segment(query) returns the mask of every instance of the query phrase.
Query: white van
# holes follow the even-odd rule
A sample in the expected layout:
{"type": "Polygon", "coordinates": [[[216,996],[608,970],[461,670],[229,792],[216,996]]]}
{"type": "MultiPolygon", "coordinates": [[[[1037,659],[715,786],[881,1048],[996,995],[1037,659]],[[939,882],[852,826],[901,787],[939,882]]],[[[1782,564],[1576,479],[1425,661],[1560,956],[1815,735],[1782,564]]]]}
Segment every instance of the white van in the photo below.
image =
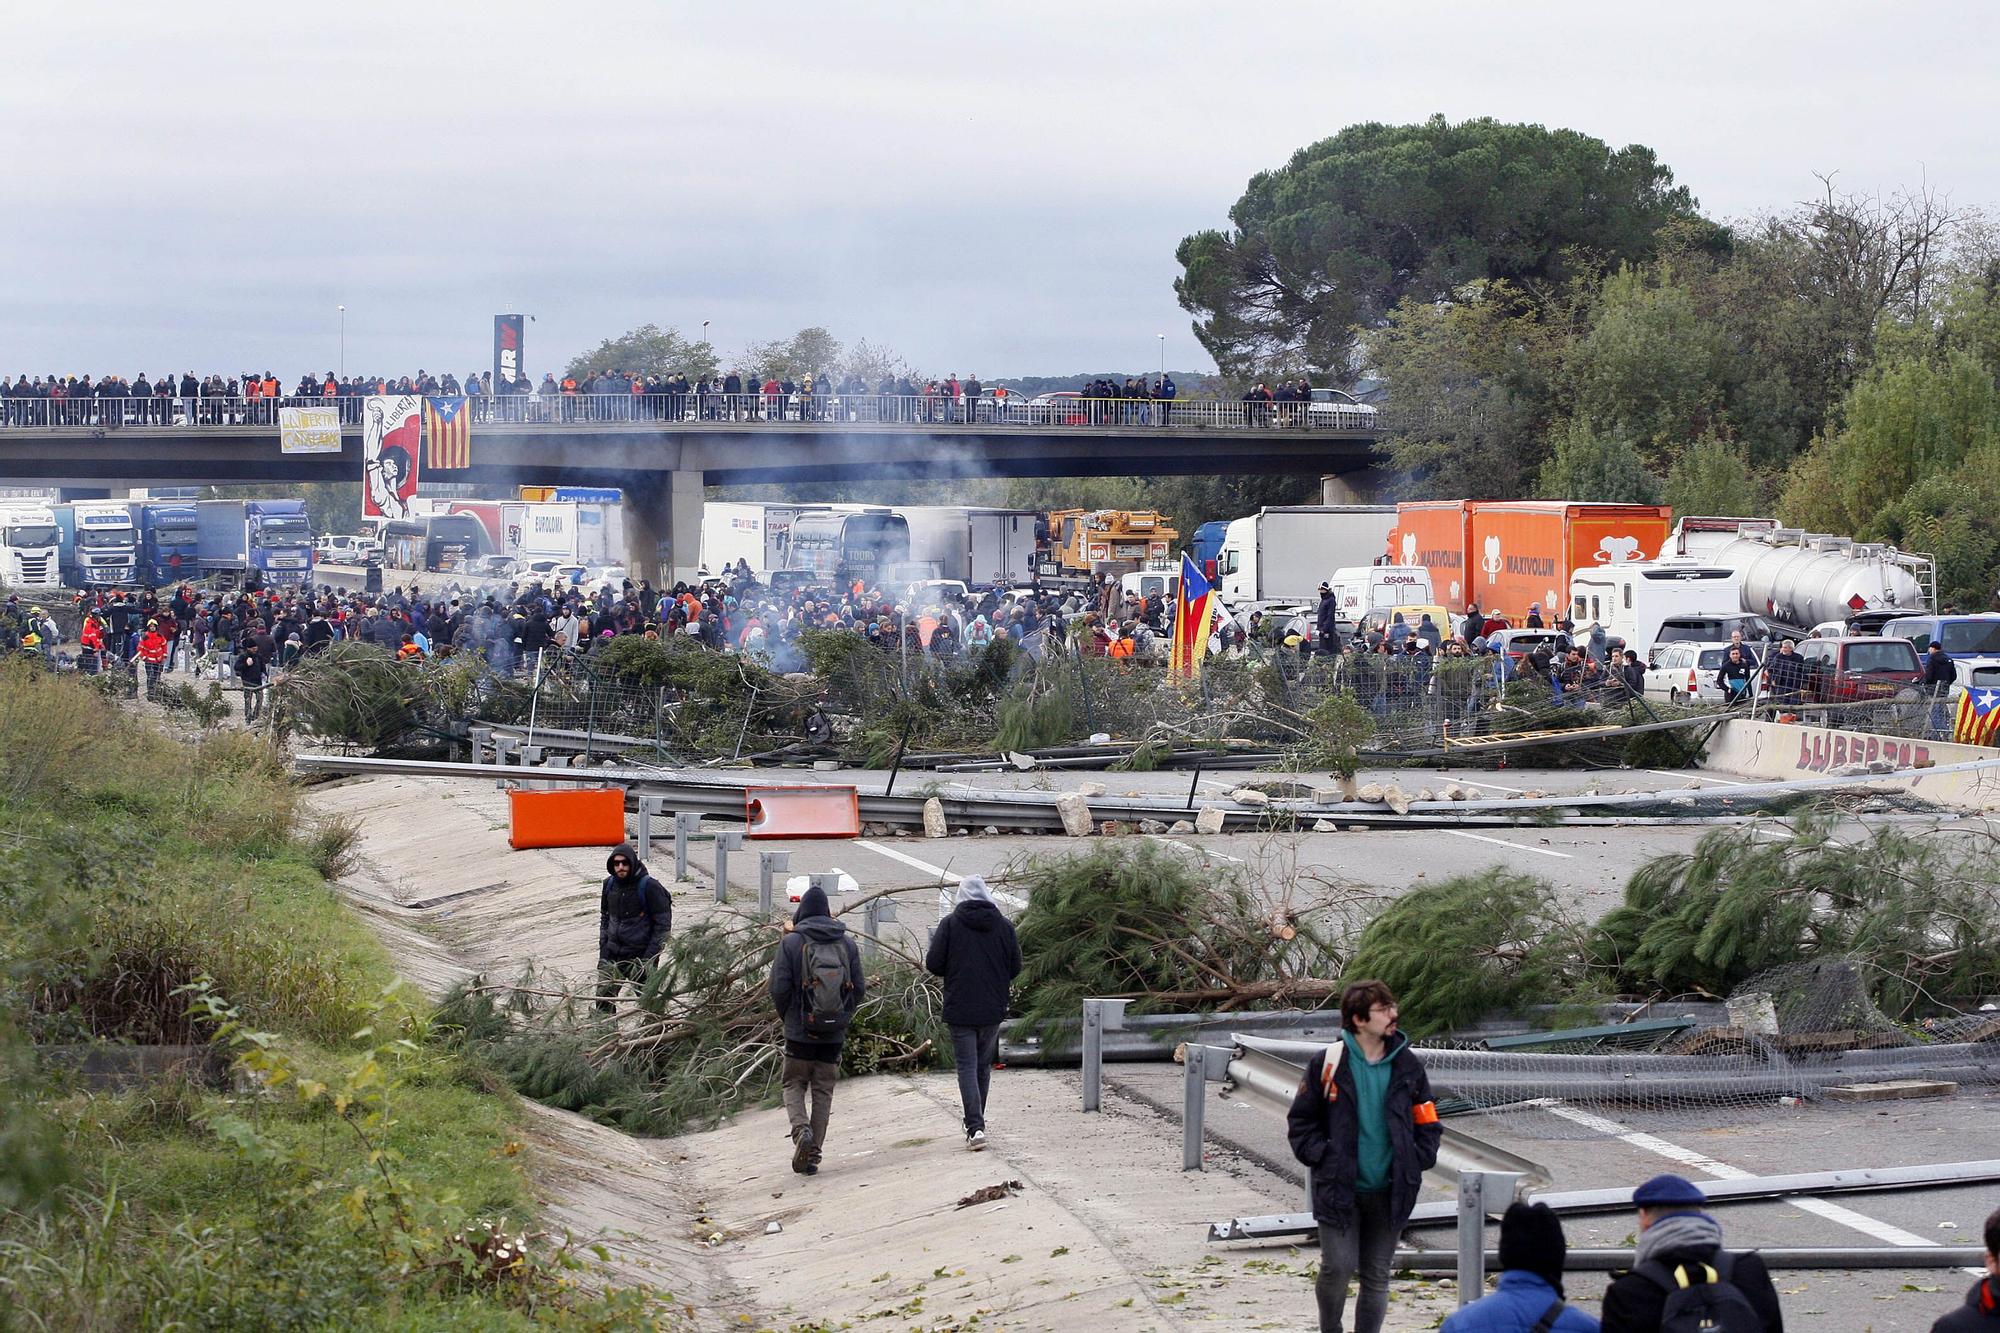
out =
{"type": "Polygon", "coordinates": [[[1596,625],[1602,624],[1608,637],[1619,639],[1643,657],[1657,639],[1663,622],[1676,616],[1741,613],[1742,578],[1738,570],[1687,559],[1600,565],[1580,570],[1571,578],[1569,618],[1573,621],[1573,637],[1579,641],[1588,637],[1596,625]]]}
{"type": "Polygon", "coordinates": [[[1338,621],[1345,626],[1360,625],[1370,614],[1408,605],[1432,605],[1435,601],[1428,567],[1419,565],[1369,565],[1336,569],[1328,580],[1336,602],[1338,621]]]}

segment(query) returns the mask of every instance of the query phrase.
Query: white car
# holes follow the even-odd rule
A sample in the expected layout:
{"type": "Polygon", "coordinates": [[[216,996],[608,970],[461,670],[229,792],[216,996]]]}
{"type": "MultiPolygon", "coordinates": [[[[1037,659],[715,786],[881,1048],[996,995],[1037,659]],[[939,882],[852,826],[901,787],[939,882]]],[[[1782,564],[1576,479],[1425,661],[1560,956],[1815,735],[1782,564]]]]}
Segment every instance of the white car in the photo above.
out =
{"type": "MultiPolygon", "coordinates": [[[[1662,645],[1656,661],[1646,669],[1643,688],[1647,695],[1663,697],[1672,702],[1728,702],[1717,678],[1731,646],[1728,642],[1675,641],[1662,645]]],[[[1747,643],[1742,645],[1753,672],[1751,689],[1756,689],[1756,674],[1761,664],[1760,644],[1747,643]]]]}
{"type": "Polygon", "coordinates": [[[1308,422],[1329,425],[1349,423],[1360,425],[1371,424],[1379,412],[1373,405],[1363,403],[1350,393],[1334,388],[1311,388],[1306,413],[1308,422]]]}
{"type": "Polygon", "coordinates": [[[1992,656],[1955,659],[1953,663],[1956,678],[1951,692],[1953,698],[1967,690],[1978,688],[2000,688],[2000,657],[1992,656]]]}
{"type": "Polygon", "coordinates": [[[552,572],[552,576],[556,581],[580,587],[592,589],[608,586],[614,591],[620,589],[629,576],[627,569],[620,565],[589,565],[570,563],[557,565],[552,572]]]}

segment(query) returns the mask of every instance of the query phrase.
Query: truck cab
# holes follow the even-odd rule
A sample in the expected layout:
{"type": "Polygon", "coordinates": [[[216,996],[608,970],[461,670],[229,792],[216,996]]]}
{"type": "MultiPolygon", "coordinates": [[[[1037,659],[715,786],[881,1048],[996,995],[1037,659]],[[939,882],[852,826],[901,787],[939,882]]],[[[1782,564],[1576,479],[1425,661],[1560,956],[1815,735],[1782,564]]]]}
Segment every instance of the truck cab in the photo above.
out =
{"type": "Polygon", "coordinates": [[[199,571],[196,509],[190,504],[134,503],[131,508],[139,536],[139,562],[146,582],[162,585],[197,576],[199,571]]]}
{"type": "Polygon", "coordinates": [[[54,508],[61,541],[60,557],[65,582],[74,587],[129,585],[137,581],[137,535],[126,502],[105,501],[73,501],[54,508]]]}
{"type": "Polygon", "coordinates": [[[48,504],[14,502],[0,507],[0,584],[17,588],[45,588],[61,586],[60,554],[61,536],[52,508],[48,504]]]}
{"type": "Polygon", "coordinates": [[[261,572],[267,583],[279,585],[302,585],[310,581],[313,562],[311,530],[303,501],[293,500],[249,501],[245,517],[250,525],[250,563],[261,572]]]}

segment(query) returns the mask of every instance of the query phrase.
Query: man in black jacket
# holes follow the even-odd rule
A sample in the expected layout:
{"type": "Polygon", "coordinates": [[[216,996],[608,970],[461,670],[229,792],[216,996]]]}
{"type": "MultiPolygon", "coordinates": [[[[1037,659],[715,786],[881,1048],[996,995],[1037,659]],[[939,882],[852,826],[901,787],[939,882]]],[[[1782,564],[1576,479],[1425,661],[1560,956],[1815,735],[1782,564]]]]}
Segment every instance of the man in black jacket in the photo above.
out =
{"type": "Polygon", "coordinates": [[[602,887],[600,907],[599,974],[596,1008],[606,1013],[614,1009],[613,1001],[629,981],[636,991],[642,990],[672,928],[672,902],[667,890],[649,874],[631,844],[619,844],[606,859],[608,873],[602,887]]]}
{"type": "Polygon", "coordinates": [[[1356,1333],[1379,1333],[1387,1310],[1388,1279],[1396,1241],[1406,1225],[1421,1188],[1423,1172],[1435,1165],[1442,1132],[1425,1071],[1397,1029],[1398,1007],[1386,984],[1371,980],[1347,985],[1341,998],[1342,1039],[1311,1058],[1288,1114],[1288,1137],[1295,1157],[1311,1171],[1313,1214],[1318,1225],[1321,1265],[1315,1289],[1321,1333],[1341,1333],[1347,1289],[1358,1274],[1360,1285],[1355,1312],[1356,1333]]]}
{"type": "Polygon", "coordinates": [[[994,904],[982,877],[972,874],[961,879],[954,911],[937,925],[924,960],[927,970],[943,979],[945,996],[943,1016],[951,1028],[968,1151],[983,1151],[986,1145],[984,1114],[1000,1026],[1008,1011],[1010,983],[1023,967],[1015,929],[994,904]]]}
{"type": "Polygon", "coordinates": [[[1931,1333],[2000,1333],[2000,1210],[1996,1210],[1985,1220],[1984,1231],[1986,1276],[1976,1282],[1959,1308],[1939,1318],[1932,1326],[1931,1333]]]}
{"type": "Polygon", "coordinates": [[[783,1095],[794,1145],[792,1164],[795,1173],[815,1175],[822,1159],[844,1035],[863,998],[865,984],[859,950],[842,923],[831,916],[823,889],[808,887],[778,946],[768,990],[784,1025],[785,1053],[782,1070],[783,1095]]]}
{"type": "MultiPolygon", "coordinates": [[[[1764,1264],[1755,1251],[1732,1255],[1723,1251],[1721,1224],[1699,1208],[1707,1201],[1697,1185],[1677,1175],[1664,1174],[1647,1181],[1634,1191],[1640,1233],[1634,1269],[1613,1279],[1602,1304],[1602,1333],[1659,1333],[1670,1292],[1706,1284],[1721,1287],[1709,1301],[1711,1309],[1725,1303],[1748,1307],[1747,1318],[1754,1318],[1765,1333],[1782,1333],[1783,1321],[1777,1294],[1764,1264]]],[[[1718,1327],[1737,1328],[1732,1322],[1718,1327]]]]}
{"type": "Polygon", "coordinates": [[[1337,628],[1338,602],[1329,583],[1323,582],[1319,587],[1319,599],[1315,620],[1315,651],[1321,655],[1337,655],[1340,651],[1341,643],[1337,628]]]}

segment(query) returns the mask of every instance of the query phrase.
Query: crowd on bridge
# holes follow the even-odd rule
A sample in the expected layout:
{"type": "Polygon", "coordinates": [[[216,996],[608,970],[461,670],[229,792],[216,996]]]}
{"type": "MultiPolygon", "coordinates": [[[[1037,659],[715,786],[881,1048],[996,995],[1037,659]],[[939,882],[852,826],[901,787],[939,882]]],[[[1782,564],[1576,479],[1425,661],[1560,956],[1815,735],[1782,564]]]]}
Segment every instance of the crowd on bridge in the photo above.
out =
{"type": "MultiPolygon", "coordinates": [[[[980,423],[1016,419],[1029,402],[1003,384],[985,385],[978,377],[885,375],[870,381],[857,374],[786,373],[636,374],[618,368],[601,368],[578,375],[496,378],[492,371],[394,376],[305,374],[289,385],[272,372],[75,376],[0,376],[0,427],[273,426],[283,407],[335,407],[344,423],[359,424],[362,398],[386,394],[467,396],[476,421],[535,422],[643,421],[980,423]]],[[[1098,379],[1040,406],[1044,418],[1078,424],[1168,424],[1178,389],[1170,375],[1098,379]]],[[[1270,390],[1261,384],[1247,399],[1262,402],[1270,390]]]]}

